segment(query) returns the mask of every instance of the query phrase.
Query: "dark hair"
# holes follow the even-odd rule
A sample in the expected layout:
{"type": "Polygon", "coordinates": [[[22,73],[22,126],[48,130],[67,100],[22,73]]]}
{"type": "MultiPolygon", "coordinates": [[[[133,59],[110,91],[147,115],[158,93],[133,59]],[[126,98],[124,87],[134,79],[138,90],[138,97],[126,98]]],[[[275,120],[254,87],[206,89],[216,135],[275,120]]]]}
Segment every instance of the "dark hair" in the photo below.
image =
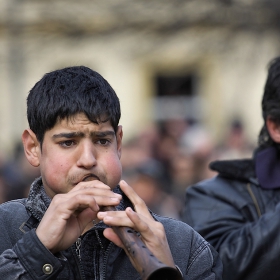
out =
{"type": "Polygon", "coordinates": [[[262,100],[262,113],[264,121],[264,124],[260,132],[259,136],[258,143],[260,147],[266,147],[274,145],[274,141],[271,138],[269,134],[265,123],[268,116],[274,121],[280,123],[280,57],[277,57],[269,63],[267,80],[264,88],[264,92],[262,100]]]}
{"type": "Polygon", "coordinates": [[[116,133],[121,113],[119,100],[115,92],[109,84],[101,75],[87,67],[83,66],[75,66],[53,71],[44,75],[42,79],[36,83],[30,92],[27,98],[27,115],[30,128],[35,134],[40,143],[42,144],[45,132],[54,127],[57,121],[70,117],[78,113],[84,113],[90,121],[97,123],[109,121],[116,133]]]}

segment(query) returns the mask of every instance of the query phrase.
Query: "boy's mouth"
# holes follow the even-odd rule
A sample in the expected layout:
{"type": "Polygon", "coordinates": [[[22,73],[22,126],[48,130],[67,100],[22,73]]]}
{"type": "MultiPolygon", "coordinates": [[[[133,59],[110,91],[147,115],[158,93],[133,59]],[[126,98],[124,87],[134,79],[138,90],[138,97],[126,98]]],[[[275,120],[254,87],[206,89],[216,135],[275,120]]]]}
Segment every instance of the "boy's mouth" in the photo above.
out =
{"type": "Polygon", "coordinates": [[[86,176],[81,180],[84,182],[96,180],[100,180],[99,181],[101,180],[97,177],[99,176],[93,175],[95,174],[91,174],[86,176]]]}

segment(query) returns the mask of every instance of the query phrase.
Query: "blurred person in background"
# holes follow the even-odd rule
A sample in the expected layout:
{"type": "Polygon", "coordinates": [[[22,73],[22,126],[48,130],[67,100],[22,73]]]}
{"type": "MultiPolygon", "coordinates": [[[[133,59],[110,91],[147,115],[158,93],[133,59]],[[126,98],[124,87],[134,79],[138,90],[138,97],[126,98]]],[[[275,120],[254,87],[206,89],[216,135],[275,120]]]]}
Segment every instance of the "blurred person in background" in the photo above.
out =
{"type": "Polygon", "coordinates": [[[171,160],[175,157],[180,153],[179,140],[186,127],[185,121],[180,119],[171,119],[169,120],[165,120],[158,123],[158,128],[159,140],[156,145],[154,155],[156,160],[161,163],[163,169],[163,175],[164,177],[162,187],[165,192],[172,193],[173,189],[172,190],[171,175],[171,160]]]}
{"type": "Polygon", "coordinates": [[[189,224],[203,236],[206,240],[210,242],[219,253],[224,266],[223,280],[280,280],[279,264],[280,254],[280,159],[280,56],[270,62],[262,100],[262,112],[264,123],[259,135],[258,145],[251,158],[216,161],[211,163],[210,168],[219,173],[214,178],[202,181],[192,186],[187,188],[184,221],[189,224]]]}
{"type": "Polygon", "coordinates": [[[226,159],[238,159],[242,157],[250,157],[254,149],[254,145],[250,142],[246,136],[244,129],[244,126],[241,120],[237,119],[234,119],[230,124],[227,132],[224,138],[222,143],[215,148],[215,157],[221,160],[226,159]]]}
{"type": "Polygon", "coordinates": [[[158,122],[141,130],[139,134],[123,145],[121,163],[122,161],[123,171],[126,177],[130,182],[136,180],[137,184],[137,189],[135,184],[131,184],[140,197],[146,202],[150,209],[157,209],[164,215],[182,220],[182,214],[184,209],[185,195],[185,187],[201,179],[209,178],[215,174],[207,168],[213,150],[214,144],[209,132],[201,125],[197,122],[181,119],[172,119],[158,122]],[[140,188],[140,182],[145,180],[150,182],[151,189],[146,187],[140,188]],[[152,166],[157,166],[160,172],[153,172],[152,166]],[[164,209],[164,201],[169,203],[164,209]],[[147,173],[149,167],[152,169],[147,173]],[[158,201],[161,197],[161,202],[158,201]]]}
{"type": "Polygon", "coordinates": [[[158,124],[160,127],[159,131],[160,135],[159,138],[160,140],[156,146],[155,158],[163,164],[165,170],[166,182],[166,192],[173,193],[173,184],[176,185],[182,179],[182,172],[177,172],[177,168],[185,168],[190,181],[196,181],[207,176],[211,176],[205,167],[208,162],[209,158],[212,154],[214,144],[209,132],[198,122],[190,119],[181,119],[177,118],[177,119],[166,120],[158,124]],[[178,159],[178,164],[175,163],[175,159],[178,159]],[[181,178],[176,178],[177,174],[181,178]]]}
{"type": "Polygon", "coordinates": [[[124,170],[134,169],[148,161],[155,158],[155,154],[156,148],[159,142],[159,135],[158,130],[156,124],[152,124],[139,131],[139,133],[125,143],[123,144],[121,161],[123,169],[124,170]]]}
{"type": "Polygon", "coordinates": [[[124,170],[124,177],[127,182],[131,185],[136,192],[145,202],[148,208],[152,211],[162,216],[170,217],[176,219],[181,219],[181,212],[183,208],[183,203],[179,197],[178,199],[175,195],[168,193],[161,187],[164,182],[164,170],[160,162],[159,162],[154,159],[151,159],[147,161],[132,168],[124,170]]]}
{"type": "Polygon", "coordinates": [[[1,197],[3,202],[28,196],[29,189],[31,184],[35,178],[40,176],[39,168],[32,166],[28,161],[25,156],[24,150],[21,142],[17,142],[14,149],[14,154],[12,158],[7,160],[3,161],[0,167],[1,189],[2,193],[1,197]]]}
{"type": "Polygon", "coordinates": [[[180,140],[180,146],[183,151],[185,151],[193,158],[194,166],[193,183],[204,179],[213,177],[215,174],[213,171],[209,170],[208,166],[210,162],[214,155],[215,147],[215,143],[210,132],[203,125],[197,121],[193,120],[189,120],[189,124],[188,129],[185,130],[180,140]]]}
{"type": "Polygon", "coordinates": [[[182,152],[177,154],[170,162],[171,192],[174,197],[178,200],[178,206],[180,206],[180,219],[181,219],[185,198],[185,190],[186,186],[193,184],[195,181],[195,162],[194,157],[183,151],[182,152]]]}

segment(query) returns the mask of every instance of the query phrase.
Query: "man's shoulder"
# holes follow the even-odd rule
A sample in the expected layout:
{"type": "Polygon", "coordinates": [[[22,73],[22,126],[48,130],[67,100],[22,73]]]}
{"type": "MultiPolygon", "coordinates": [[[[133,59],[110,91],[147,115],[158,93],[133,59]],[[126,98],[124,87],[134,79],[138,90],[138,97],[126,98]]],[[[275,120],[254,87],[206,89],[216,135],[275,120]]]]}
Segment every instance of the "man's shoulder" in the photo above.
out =
{"type": "Polygon", "coordinates": [[[189,226],[183,222],[174,218],[163,216],[153,213],[154,218],[158,221],[162,223],[165,227],[171,227],[175,229],[176,228],[181,229],[179,228],[185,229],[189,229],[189,226]]]}
{"type": "Polygon", "coordinates": [[[0,208],[5,208],[10,207],[21,206],[19,205],[25,206],[26,200],[26,198],[19,198],[21,199],[16,199],[7,201],[0,204],[0,208]]]}
{"type": "Polygon", "coordinates": [[[224,192],[228,192],[228,189],[238,190],[239,188],[243,188],[244,184],[246,185],[248,182],[252,182],[256,183],[254,167],[254,163],[252,159],[244,159],[240,160],[233,160],[215,161],[210,163],[210,167],[212,170],[217,172],[217,174],[211,178],[206,179],[198,182],[188,188],[187,189],[187,193],[195,191],[204,193],[209,194],[213,193],[218,191],[219,193],[224,192]]]}
{"type": "Polygon", "coordinates": [[[252,159],[248,159],[244,158],[246,159],[225,160],[218,160],[214,161],[209,164],[209,168],[214,171],[221,177],[234,180],[247,181],[248,181],[252,178],[256,177],[255,170],[254,160],[252,159]]]}
{"type": "Polygon", "coordinates": [[[186,247],[187,246],[195,240],[200,243],[204,243],[205,241],[191,226],[184,222],[173,218],[160,216],[155,214],[154,216],[158,221],[162,223],[165,229],[167,238],[178,244],[178,241],[181,245],[183,244],[179,242],[185,242],[186,247]]]}
{"type": "Polygon", "coordinates": [[[4,218],[8,216],[12,216],[16,217],[21,213],[26,213],[25,202],[26,204],[26,199],[24,198],[20,199],[18,199],[5,202],[1,204],[0,205],[0,209],[1,217],[4,218]]]}
{"type": "Polygon", "coordinates": [[[210,195],[218,192],[219,193],[224,190],[227,192],[229,188],[230,189],[234,188],[234,185],[239,184],[240,184],[240,181],[235,179],[230,179],[219,175],[215,175],[214,177],[203,180],[196,183],[190,186],[186,189],[186,193],[187,195],[193,193],[193,192],[208,195],[210,195]]]}

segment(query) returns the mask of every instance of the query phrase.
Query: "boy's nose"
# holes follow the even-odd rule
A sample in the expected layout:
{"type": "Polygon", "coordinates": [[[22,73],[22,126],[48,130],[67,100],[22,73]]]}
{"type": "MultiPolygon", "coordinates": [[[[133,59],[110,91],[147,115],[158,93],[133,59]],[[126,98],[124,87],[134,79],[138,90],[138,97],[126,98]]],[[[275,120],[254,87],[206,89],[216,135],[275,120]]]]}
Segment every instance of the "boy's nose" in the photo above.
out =
{"type": "Polygon", "coordinates": [[[97,162],[94,148],[92,143],[86,143],[79,149],[79,153],[78,158],[77,165],[81,167],[87,168],[87,169],[92,167],[92,166],[96,165],[97,162]]]}

